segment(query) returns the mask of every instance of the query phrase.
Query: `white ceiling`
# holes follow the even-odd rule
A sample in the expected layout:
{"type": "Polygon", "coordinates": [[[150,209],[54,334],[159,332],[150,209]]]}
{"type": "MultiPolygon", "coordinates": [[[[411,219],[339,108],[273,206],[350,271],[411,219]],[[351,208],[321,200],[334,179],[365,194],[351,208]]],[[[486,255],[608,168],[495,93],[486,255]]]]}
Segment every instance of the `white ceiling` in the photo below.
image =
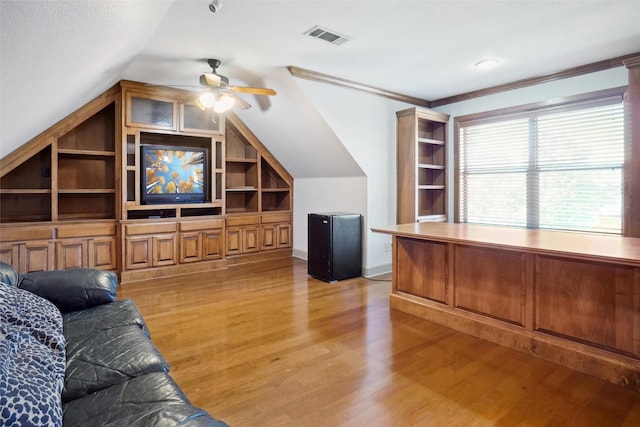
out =
{"type": "MultiPolygon", "coordinates": [[[[204,59],[214,57],[224,61],[219,72],[228,76],[232,84],[239,85],[281,80],[284,67],[293,65],[416,97],[431,100],[574,67],[640,51],[640,0],[550,0],[404,1],[222,0],[222,9],[213,15],[208,8],[210,0],[72,0],[68,1],[0,0],[1,37],[0,42],[0,158],[7,154],[122,79],[167,85],[197,85],[199,75],[209,69],[204,59]],[[352,38],[340,47],[301,34],[317,24],[352,38]],[[474,70],[473,63],[488,57],[501,59],[502,65],[491,72],[474,70]]],[[[264,109],[255,107],[243,114],[264,114],[264,109]]],[[[256,106],[255,97],[245,99],[256,106]]]]}

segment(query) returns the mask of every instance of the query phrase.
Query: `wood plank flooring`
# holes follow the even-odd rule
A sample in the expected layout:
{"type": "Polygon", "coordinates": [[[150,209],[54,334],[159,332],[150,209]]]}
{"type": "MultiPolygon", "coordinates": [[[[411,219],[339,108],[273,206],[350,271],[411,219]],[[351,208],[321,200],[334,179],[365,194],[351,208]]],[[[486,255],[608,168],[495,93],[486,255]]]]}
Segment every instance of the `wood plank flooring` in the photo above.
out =
{"type": "Polygon", "coordinates": [[[357,278],[330,284],[306,276],[306,262],[293,258],[238,266],[211,272],[121,285],[119,298],[132,297],[146,318],[153,340],[171,365],[171,374],[193,402],[234,427],[259,426],[640,426],[640,394],[571,370],[396,311],[389,309],[390,282],[357,278]]]}

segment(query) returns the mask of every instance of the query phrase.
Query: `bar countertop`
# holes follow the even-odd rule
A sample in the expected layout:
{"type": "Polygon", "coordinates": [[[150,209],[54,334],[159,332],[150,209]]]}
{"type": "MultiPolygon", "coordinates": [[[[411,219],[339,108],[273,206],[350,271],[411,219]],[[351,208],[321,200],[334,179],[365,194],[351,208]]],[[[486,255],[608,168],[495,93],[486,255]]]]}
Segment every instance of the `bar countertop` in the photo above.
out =
{"type": "Polygon", "coordinates": [[[611,261],[640,266],[640,238],[623,237],[618,235],[610,235],[578,232],[542,230],[468,224],[433,222],[424,222],[395,225],[384,227],[374,227],[371,231],[402,237],[446,242],[461,243],[493,247],[505,249],[516,249],[539,253],[552,254],[571,254],[579,258],[586,258],[594,260],[611,261]]]}

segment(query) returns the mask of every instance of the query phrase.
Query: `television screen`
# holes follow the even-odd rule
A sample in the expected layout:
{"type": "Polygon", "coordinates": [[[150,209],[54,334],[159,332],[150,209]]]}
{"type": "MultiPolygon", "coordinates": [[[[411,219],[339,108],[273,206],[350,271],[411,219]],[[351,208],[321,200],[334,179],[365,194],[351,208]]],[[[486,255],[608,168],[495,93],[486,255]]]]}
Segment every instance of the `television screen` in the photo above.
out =
{"type": "Polygon", "coordinates": [[[198,203],[205,202],[208,188],[207,169],[207,150],[202,148],[161,146],[155,145],[142,145],[142,168],[141,184],[142,203],[147,204],[174,203],[198,203]]]}

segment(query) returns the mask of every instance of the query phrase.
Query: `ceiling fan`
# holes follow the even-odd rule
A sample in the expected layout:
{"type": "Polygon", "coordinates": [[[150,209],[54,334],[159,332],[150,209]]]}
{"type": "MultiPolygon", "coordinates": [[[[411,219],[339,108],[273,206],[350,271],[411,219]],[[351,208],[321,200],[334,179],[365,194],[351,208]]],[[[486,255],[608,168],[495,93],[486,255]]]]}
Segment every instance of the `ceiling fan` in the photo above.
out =
{"type": "Polygon", "coordinates": [[[199,80],[201,85],[210,89],[204,92],[194,101],[196,105],[202,109],[213,108],[215,112],[221,113],[226,111],[235,105],[243,109],[247,109],[252,106],[237,96],[234,92],[243,93],[248,93],[256,95],[264,95],[271,96],[276,95],[276,91],[272,89],[264,88],[241,86],[233,86],[229,85],[229,79],[225,76],[217,73],[217,69],[220,65],[221,61],[217,59],[208,59],[207,61],[212,71],[201,75],[199,80]]]}

